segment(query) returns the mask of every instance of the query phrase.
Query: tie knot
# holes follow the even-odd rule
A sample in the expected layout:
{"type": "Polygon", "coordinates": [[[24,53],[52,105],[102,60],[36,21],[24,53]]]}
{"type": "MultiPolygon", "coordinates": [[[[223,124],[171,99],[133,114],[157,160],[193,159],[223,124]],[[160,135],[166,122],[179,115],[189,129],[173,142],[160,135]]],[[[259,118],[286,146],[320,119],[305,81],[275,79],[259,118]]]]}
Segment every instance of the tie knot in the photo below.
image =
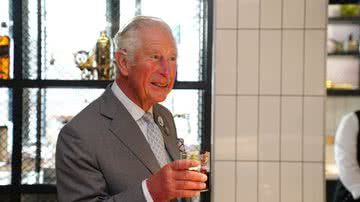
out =
{"type": "Polygon", "coordinates": [[[152,113],[148,112],[147,112],[143,115],[143,119],[148,123],[152,123],[153,121],[153,117],[152,113]]]}

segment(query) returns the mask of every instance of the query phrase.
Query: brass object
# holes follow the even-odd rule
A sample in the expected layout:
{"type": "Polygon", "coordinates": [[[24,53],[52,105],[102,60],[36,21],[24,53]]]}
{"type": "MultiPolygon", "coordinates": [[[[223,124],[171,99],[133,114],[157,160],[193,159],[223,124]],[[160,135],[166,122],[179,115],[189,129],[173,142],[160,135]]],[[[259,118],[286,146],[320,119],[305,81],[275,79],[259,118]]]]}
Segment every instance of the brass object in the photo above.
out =
{"type": "Polygon", "coordinates": [[[81,71],[82,72],[81,77],[84,80],[92,80],[97,79],[97,77],[96,66],[95,68],[93,64],[94,62],[94,54],[89,55],[89,52],[82,50],[74,54],[74,59],[77,66],[81,71]]]}
{"type": "Polygon", "coordinates": [[[97,41],[95,51],[96,65],[98,72],[98,79],[103,80],[110,80],[113,75],[112,73],[111,62],[111,44],[110,40],[105,31],[100,32],[100,36],[97,41]]]}

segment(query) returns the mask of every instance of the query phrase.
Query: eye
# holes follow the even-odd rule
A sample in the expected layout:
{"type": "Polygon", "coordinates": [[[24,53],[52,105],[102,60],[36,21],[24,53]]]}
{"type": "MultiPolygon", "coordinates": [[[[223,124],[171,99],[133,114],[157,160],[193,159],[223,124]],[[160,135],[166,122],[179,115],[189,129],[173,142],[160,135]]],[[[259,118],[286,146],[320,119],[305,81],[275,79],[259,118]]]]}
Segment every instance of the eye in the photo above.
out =
{"type": "Polygon", "coordinates": [[[154,60],[159,60],[160,58],[160,56],[156,54],[155,54],[150,57],[154,60]]]}
{"type": "Polygon", "coordinates": [[[176,62],[176,58],[177,60],[176,56],[172,56],[172,58],[171,56],[169,60],[173,62],[176,62]]]}

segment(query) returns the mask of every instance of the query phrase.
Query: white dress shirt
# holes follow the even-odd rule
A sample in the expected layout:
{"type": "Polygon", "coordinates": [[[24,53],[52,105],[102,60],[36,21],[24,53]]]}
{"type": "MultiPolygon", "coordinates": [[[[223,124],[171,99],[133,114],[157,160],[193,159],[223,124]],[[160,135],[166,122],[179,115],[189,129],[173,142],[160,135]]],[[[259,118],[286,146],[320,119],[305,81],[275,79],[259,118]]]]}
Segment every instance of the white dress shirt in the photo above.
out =
{"type": "MultiPolygon", "coordinates": [[[[134,119],[140,128],[146,139],[147,139],[147,134],[146,136],[147,128],[147,127],[145,123],[141,119],[145,113],[141,108],[129,99],[119,87],[115,81],[114,82],[111,89],[115,96],[117,97],[127,110],[134,119]]],[[[151,196],[147,187],[146,183],[146,179],[142,181],[142,187],[145,198],[147,202],[153,202],[153,200],[151,196]]],[[[152,107],[151,107],[148,112],[152,113],[152,107]]]]}
{"type": "Polygon", "coordinates": [[[360,168],[357,159],[357,148],[357,142],[359,127],[358,120],[356,115],[353,111],[352,113],[346,114],[342,119],[338,127],[335,138],[335,158],[336,164],[339,170],[339,176],[346,189],[350,191],[354,199],[360,198],[360,168]]]}

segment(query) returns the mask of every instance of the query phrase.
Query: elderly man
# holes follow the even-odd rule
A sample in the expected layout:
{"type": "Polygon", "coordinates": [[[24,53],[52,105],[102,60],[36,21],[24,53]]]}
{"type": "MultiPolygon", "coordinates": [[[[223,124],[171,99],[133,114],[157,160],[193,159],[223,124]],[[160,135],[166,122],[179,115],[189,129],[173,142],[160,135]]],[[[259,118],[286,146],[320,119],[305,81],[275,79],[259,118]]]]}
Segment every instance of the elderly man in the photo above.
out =
{"type": "Polygon", "coordinates": [[[124,29],[116,34],[114,41],[117,47],[115,55],[117,66],[117,74],[115,82],[107,88],[105,92],[70,121],[61,131],[58,139],[56,155],[56,167],[58,198],[60,202],[87,201],[87,202],[110,201],[118,202],[175,201],[183,197],[191,197],[199,195],[200,190],[205,188],[206,175],[187,169],[191,167],[198,166],[199,162],[191,160],[179,160],[179,151],[176,146],[176,129],[171,113],[165,108],[157,103],[163,101],[172,89],[174,84],[176,69],[177,50],[174,38],[168,25],[160,19],[152,17],[135,17],[124,29]]]}

